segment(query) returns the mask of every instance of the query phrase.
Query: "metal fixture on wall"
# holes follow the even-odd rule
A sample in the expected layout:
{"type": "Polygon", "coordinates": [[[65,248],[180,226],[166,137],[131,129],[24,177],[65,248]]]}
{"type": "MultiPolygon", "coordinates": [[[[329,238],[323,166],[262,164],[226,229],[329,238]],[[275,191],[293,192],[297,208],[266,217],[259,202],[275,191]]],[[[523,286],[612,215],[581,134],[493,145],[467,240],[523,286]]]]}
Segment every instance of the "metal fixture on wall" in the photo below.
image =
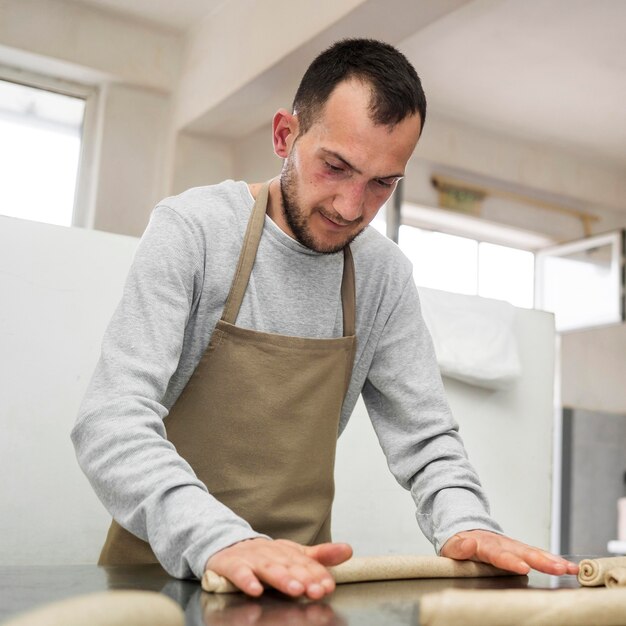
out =
{"type": "Polygon", "coordinates": [[[441,175],[436,174],[431,177],[432,186],[436,188],[439,194],[439,202],[441,207],[466,214],[479,216],[483,199],[490,197],[498,197],[535,206],[545,210],[566,214],[580,220],[582,224],[584,237],[592,236],[592,223],[599,221],[599,217],[587,212],[558,204],[538,199],[519,193],[482,185],[476,185],[441,175]]]}
{"type": "Polygon", "coordinates": [[[439,207],[451,210],[468,215],[478,217],[481,215],[482,203],[487,195],[486,191],[452,182],[436,176],[432,176],[431,181],[438,192],[438,201],[439,207]]]}

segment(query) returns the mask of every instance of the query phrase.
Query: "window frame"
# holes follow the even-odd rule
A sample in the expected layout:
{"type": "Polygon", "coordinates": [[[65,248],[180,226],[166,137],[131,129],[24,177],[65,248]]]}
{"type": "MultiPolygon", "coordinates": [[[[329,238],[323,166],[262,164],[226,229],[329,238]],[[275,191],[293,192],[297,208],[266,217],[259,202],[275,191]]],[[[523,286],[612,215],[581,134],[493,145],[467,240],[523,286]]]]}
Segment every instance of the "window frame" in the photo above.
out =
{"type": "MultiPolygon", "coordinates": [[[[542,234],[472,216],[466,215],[449,210],[403,201],[400,212],[400,224],[429,230],[433,230],[488,243],[510,247],[535,253],[547,247],[554,246],[557,242],[552,238],[542,234]]],[[[387,213],[391,210],[388,204],[387,213]]]]}
{"type": "Polygon", "coordinates": [[[611,265],[616,269],[612,276],[613,288],[617,295],[617,299],[615,315],[611,319],[571,326],[563,326],[557,321],[557,332],[563,333],[618,324],[626,322],[626,290],[624,286],[626,282],[626,229],[619,229],[590,236],[577,240],[554,245],[535,252],[535,308],[539,310],[546,310],[545,277],[545,263],[547,258],[563,257],[595,247],[610,246],[611,250],[611,265]]]}

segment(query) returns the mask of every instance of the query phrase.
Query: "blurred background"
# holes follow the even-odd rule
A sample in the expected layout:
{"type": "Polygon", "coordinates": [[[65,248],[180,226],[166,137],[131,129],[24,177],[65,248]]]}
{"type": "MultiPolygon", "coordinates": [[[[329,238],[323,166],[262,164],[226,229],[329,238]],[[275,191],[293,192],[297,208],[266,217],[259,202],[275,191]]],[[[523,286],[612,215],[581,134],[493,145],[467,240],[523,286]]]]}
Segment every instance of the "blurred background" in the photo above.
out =
{"type": "Polygon", "coordinates": [[[616,504],[623,495],[626,464],[626,333],[624,329],[624,234],[626,219],[626,2],[615,0],[189,0],[0,0],[0,214],[8,217],[140,237],[157,200],[193,186],[211,184],[228,178],[258,181],[278,175],[281,163],[272,153],[271,120],[276,108],[289,107],[300,77],[314,56],[340,37],[374,37],[396,45],[415,64],[429,101],[426,125],[401,187],[373,225],[394,239],[412,261],[418,286],[506,301],[517,307],[553,311],[558,334],[554,423],[558,480],[555,504],[560,522],[557,547],[564,553],[602,554],[609,541],[619,539],[616,504]]]}

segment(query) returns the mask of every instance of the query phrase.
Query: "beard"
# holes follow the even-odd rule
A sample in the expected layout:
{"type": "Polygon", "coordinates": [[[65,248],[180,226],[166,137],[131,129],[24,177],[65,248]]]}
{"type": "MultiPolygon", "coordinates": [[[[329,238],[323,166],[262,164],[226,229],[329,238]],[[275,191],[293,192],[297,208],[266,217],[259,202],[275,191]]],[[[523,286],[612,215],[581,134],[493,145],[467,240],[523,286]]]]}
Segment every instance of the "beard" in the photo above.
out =
{"type": "MultiPolygon", "coordinates": [[[[309,223],[310,215],[306,215],[301,208],[298,196],[298,188],[297,174],[293,162],[293,152],[285,161],[280,178],[280,186],[283,214],[288,225],[296,240],[309,249],[319,253],[328,254],[335,254],[351,243],[365,229],[363,227],[350,234],[342,242],[324,242],[315,237],[311,230],[309,223]]],[[[340,224],[346,221],[337,215],[331,217],[326,211],[320,208],[314,208],[312,213],[317,211],[340,224]]],[[[363,220],[358,218],[357,223],[363,220]]]]}

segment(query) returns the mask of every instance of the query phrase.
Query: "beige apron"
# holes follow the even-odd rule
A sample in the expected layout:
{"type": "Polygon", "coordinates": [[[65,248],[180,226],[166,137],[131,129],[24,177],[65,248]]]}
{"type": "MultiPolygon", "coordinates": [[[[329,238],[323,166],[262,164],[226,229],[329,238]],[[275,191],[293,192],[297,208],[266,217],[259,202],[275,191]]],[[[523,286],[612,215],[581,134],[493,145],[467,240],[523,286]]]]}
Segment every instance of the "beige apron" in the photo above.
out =
{"type": "MultiPolygon", "coordinates": [[[[349,247],[344,248],[344,267],[341,291],[343,310],[343,337],[330,339],[301,338],[254,331],[234,326],[246,290],[263,230],[268,194],[267,183],[259,192],[249,221],[235,274],[222,316],[195,371],[165,420],[168,438],[206,486],[211,494],[245,520],[258,532],[311,545],[330,540],[330,519],[334,488],[334,462],[340,412],[350,379],[355,350],[355,294],[354,267],[349,247]]],[[[148,543],[139,539],[113,521],[99,560],[100,565],[153,563],[157,560],[148,543]]]]}

